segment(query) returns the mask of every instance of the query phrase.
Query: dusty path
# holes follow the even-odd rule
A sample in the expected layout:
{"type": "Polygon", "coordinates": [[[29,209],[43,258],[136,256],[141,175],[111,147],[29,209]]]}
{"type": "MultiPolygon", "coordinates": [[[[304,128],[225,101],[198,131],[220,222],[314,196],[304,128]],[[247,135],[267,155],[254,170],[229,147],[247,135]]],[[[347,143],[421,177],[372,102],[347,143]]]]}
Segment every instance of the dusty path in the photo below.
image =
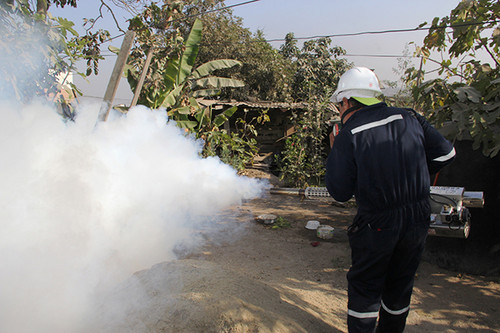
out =
{"type": "MultiPolygon", "coordinates": [[[[352,208],[335,207],[327,203],[316,201],[301,201],[298,197],[268,196],[229,210],[218,218],[217,224],[226,231],[202,231],[208,243],[194,251],[179,250],[180,260],[159,264],[136,275],[141,283],[147,287],[148,303],[140,308],[131,309],[127,319],[129,331],[121,327],[121,332],[228,332],[346,332],[346,273],[351,262],[345,229],[354,212],[352,208]],[[304,228],[306,220],[314,219],[335,227],[335,237],[314,247],[310,243],[319,240],[313,232],[304,228]],[[283,217],[290,223],[290,227],[274,229],[254,221],[254,216],[269,213],[283,217]]],[[[425,261],[419,269],[406,332],[500,332],[500,279],[468,275],[444,270],[425,261]]]]}

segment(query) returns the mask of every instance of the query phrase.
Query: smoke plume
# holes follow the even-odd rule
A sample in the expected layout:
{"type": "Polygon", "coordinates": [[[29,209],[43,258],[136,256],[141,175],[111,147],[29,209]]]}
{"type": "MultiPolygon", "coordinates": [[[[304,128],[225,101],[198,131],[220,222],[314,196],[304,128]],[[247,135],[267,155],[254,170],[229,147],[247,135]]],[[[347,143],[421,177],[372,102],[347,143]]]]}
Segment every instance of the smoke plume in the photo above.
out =
{"type": "Polygon", "coordinates": [[[64,122],[54,110],[39,103],[22,107],[4,102],[0,106],[0,151],[2,158],[0,165],[0,332],[75,332],[84,330],[86,314],[99,296],[105,294],[137,271],[174,258],[173,249],[180,244],[186,246],[199,240],[192,237],[194,230],[205,223],[213,223],[213,216],[225,208],[260,195],[266,185],[256,180],[238,176],[234,170],[216,158],[199,158],[201,143],[189,137],[172,123],[167,124],[165,113],[137,107],[124,116],[115,116],[96,125],[98,105],[80,107],[76,122],[64,122]]]}

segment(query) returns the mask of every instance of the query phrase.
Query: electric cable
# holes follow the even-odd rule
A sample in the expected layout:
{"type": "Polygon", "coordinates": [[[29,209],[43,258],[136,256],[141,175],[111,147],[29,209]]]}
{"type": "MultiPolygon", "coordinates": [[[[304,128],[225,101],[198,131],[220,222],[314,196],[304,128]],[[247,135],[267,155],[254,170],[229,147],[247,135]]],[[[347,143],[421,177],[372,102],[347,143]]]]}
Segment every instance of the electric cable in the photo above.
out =
{"type": "MultiPolygon", "coordinates": [[[[450,28],[455,28],[488,24],[493,23],[498,23],[498,20],[489,20],[491,21],[477,22],[469,22],[458,24],[454,24],[439,26],[421,27],[401,29],[394,29],[375,31],[368,31],[351,33],[347,33],[324,35],[320,35],[305,37],[294,37],[291,39],[298,40],[306,40],[322,38],[348,37],[376,34],[398,33],[407,32],[413,32],[425,30],[429,30],[433,29],[440,30],[450,28]]],[[[264,41],[269,42],[286,41],[286,39],[270,39],[264,41]]],[[[262,42],[260,41],[254,41],[257,42],[262,42]]]]}
{"type": "Polygon", "coordinates": [[[447,199],[449,201],[453,204],[453,206],[457,207],[458,205],[456,201],[444,195],[433,193],[432,193],[428,196],[430,196],[430,200],[436,203],[443,205],[447,204],[444,202],[439,201],[433,198],[433,196],[435,196],[447,199]]]}
{"type": "MultiPolygon", "coordinates": [[[[216,9],[210,10],[202,13],[190,15],[182,18],[183,19],[176,19],[179,20],[184,20],[184,19],[193,17],[200,16],[210,13],[225,10],[223,9],[227,9],[240,6],[245,5],[256,2],[260,1],[262,0],[250,0],[245,2],[234,4],[235,5],[230,5],[216,9]]],[[[173,20],[171,21],[175,21],[177,20],[173,20]]]]}
{"type": "MultiPolygon", "coordinates": [[[[414,32],[434,29],[438,30],[450,28],[455,28],[473,26],[498,23],[498,20],[489,20],[491,21],[475,22],[467,22],[459,24],[454,24],[438,26],[422,27],[399,29],[393,29],[374,31],[364,31],[360,32],[322,35],[318,35],[302,37],[293,37],[292,40],[308,40],[324,38],[349,37],[367,35],[377,35],[393,33],[401,33],[414,32]]],[[[171,21],[177,21],[192,17],[199,16],[209,13],[223,10],[229,8],[244,5],[262,0],[252,0],[224,7],[178,19],[171,21]]],[[[266,43],[286,41],[285,37],[284,38],[271,39],[254,40],[246,42],[242,42],[242,44],[257,43],[268,42],[266,43]]],[[[124,35],[124,33],[111,38],[104,42],[103,43],[120,37],[124,35]]],[[[377,55],[377,57],[399,57],[401,56],[387,55],[377,55]]],[[[217,44],[230,43],[228,42],[221,42],[217,44]]],[[[359,56],[357,55],[349,55],[352,56],[359,56]]]]}
{"type": "MultiPolygon", "coordinates": [[[[260,1],[262,0],[250,0],[248,1],[247,1],[223,7],[210,10],[200,13],[186,16],[181,18],[175,19],[174,19],[170,22],[173,22],[185,20],[189,18],[206,15],[206,14],[215,12],[244,5],[260,1]]],[[[103,42],[101,43],[103,44],[105,43],[121,37],[125,35],[125,33],[123,33],[116,36],[110,38],[103,42]]]]}

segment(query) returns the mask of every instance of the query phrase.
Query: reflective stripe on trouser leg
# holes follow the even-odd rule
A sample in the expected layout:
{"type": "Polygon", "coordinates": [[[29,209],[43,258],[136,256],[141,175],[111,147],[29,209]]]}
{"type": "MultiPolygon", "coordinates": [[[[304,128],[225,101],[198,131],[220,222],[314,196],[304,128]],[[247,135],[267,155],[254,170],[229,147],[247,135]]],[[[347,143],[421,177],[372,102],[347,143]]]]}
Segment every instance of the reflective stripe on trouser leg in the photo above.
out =
{"type": "Polygon", "coordinates": [[[386,278],[384,290],[382,296],[377,332],[403,332],[406,324],[406,319],[409,312],[415,273],[418,267],[424,247],[427,234],[427,226],[423,223],[415,223],[408,226],[407,232],[398,245],[392,258],[386,278]]]}
{"type": "Polygon", "coordinates": [[[351,266],[347,274],[348,286],[348,326],[349,332],[374,332],[379,314],[380,302],[382,293],[385,283],[385,279],[390,261],[393,255],[393,250],[397,242],[399,233],[397,229],[391,229],[381,232],[366,224],[357,231],[349,233],[349,240],[351,248],[351,266]]]}
{"type": "Polygon", "coordinates": [[[381,302],[382,308],[390,314],[395,316],[400,315],[410,310],[410,305],[407,306],[401,309],[393,310],[388,308],[385,304],[383,300],[381,302]]]}
{"type": "Polygon", "coordinates": [[[379,313],[378,311],[374,312],[360,312],[348,309],[348,317],[347,321],[348,325],[348,331],[351,333],[356,333],[373,332],[375,329],[377,320],[379,313]]]}
{"type": "Polygon", "coordinates": [[[351,266],[347,274],[348,284],[348,326],[349,332],[374,332],[379,314],[380,301],[385,282],[385,278],[388,268],[398,236],[397,230],[390,230],[380,233],[369,226],[365,225],[356,232],[349,233],[349,240],[351,248],[351,266]]]}
{"type": "Polygon", "coordinates": [[[382,300],[382,304],[379,315],[379,321],[376,332],[379,333],[389,332],[394,333],[401,333],[404,331],[406,324],[406,319],[408,315],[410,306],[409,305],[403,308],[399,309],[391,309],[386,306],[382,300]]]}
{"type": "Polygon", "coordinates": [[[370,318],[377,318],[379,312],[359,312],[352,310],[348,309],[348,315],[351,316],[361,319],[370,318]]]}

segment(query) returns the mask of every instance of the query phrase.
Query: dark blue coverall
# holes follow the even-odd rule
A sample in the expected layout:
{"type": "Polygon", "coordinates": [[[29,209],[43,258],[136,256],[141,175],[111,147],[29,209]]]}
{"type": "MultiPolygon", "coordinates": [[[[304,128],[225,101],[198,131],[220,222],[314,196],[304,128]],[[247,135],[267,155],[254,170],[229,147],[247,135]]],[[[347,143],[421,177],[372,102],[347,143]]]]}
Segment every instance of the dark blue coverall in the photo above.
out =
{"type": "Polygon", "coordinates": [[[326,187],[335,200],[343,202],[355,197],[358,209],[352,225],[347,229],[351,248],[352,265],[347,275],[348,283],[348,332],[374,332],[379,317],[377,332],[403,332],[406,322],[415,275],[424,247],[430,221],[430,174],[435,173],[454,159],[455,153],[453,146],[422,117],[412,110],[389,107],[384,102],[359,109],[348,119],[336,137],[327,161],[326,174],[326,187]]]}

